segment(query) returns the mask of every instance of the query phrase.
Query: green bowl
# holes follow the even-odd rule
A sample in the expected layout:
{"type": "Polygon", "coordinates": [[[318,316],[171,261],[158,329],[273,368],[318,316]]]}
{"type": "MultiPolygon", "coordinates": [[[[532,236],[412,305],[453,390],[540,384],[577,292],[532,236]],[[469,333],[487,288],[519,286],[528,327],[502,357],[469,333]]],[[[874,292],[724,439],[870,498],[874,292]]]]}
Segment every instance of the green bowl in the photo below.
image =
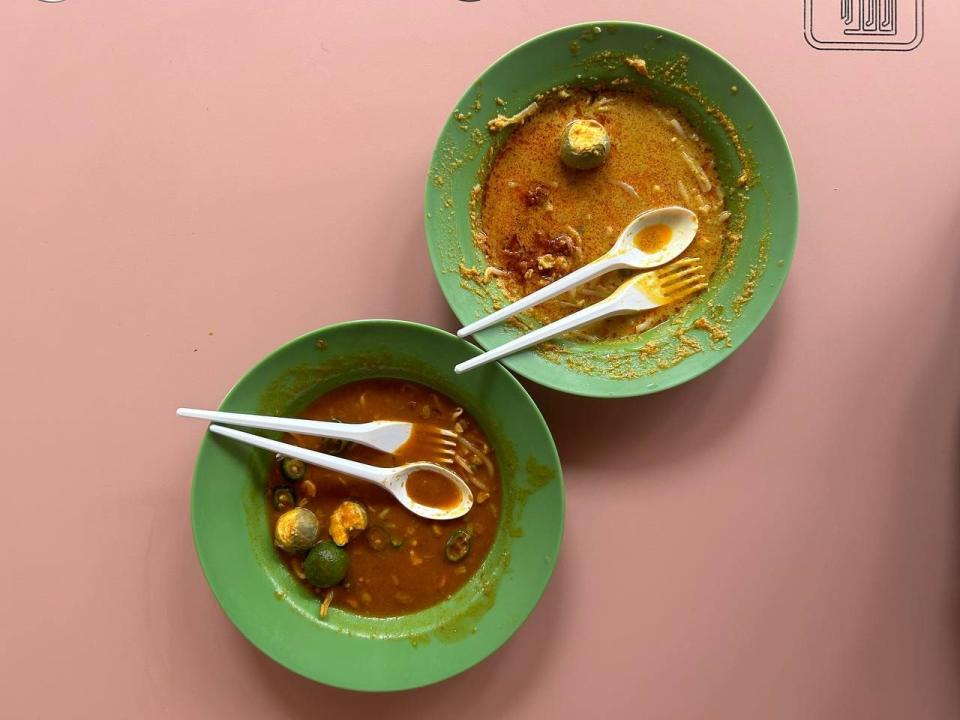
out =
{"type": "Polygon", "coordinates": [[[333,325],[301,337],[274,351],[250,370],[228,394],[220,409],[274,415],[293,415],[318,395],[344,383],[372,377],[402,378],[431,386],[458,402],[481,424],[492,443],[502,470],[503,504],[497,538],[485,563],[467,585],[444,603],[405,617],[366,618],[332,608],[324,621],[318,616],[319,600],[295,580],[279,560],[272,543],[263,490],[271,457],[265,452],[207,433],[201,444],[192,487],[192,519],[196,549],[208,583],[224,611],[241,632],[264,653],[291,670],[325,684],[357,690],[381,691],[411,688],[439,681],[469,668],[493,652],[515,632],[535,606],[553,572],[563,531],[564,492],[557,450],[542,416],[519,382],[496,364],[465,376],[454,375],[453,365],[478,353],[473,346],[443,331],[408,322],[372,320],[333,325]]]}
{"type": "MultiPolygon", "coordinates": [[[[533,39],[509,52],[486,70],[462,98],[442,129],[432,160],[425,197],[426,231],[431,259],[442,291],[459,320],[466,324],[509,302],[494,284],[478,282],[460,273],[460,265],[483,271],[486,261],[471,239],[471,195],[484,178],[494,151],[508,133],[490,134],[485,122],[497,114],[512,115],[528,105],[536,95],[557,85],[603,83],[622,77],[677,106],[716,150],[717,168],[742,232],[740,248],[721,277],[678,317],[631,339],[590,344],[561,339],[546,350],[521,352],[502,361],[506,366],[530,380],[561,391],[587,396],[620,397],[651,393],[681,384],[712,368],[742,344],[767,314],[785,281],[794,250],[798,219],[797,182],[787,143],[772,112],[748,80],[726,60],[696,41],[662,28],[626,22],[598,22],[562,28],[533,39]],[[642,78],[622,63],[631,54],[646,59],[651,78],[642,78]],[[754,180],[746,190],[735,183],[745,166],[754,171],[754,180]],[[728,119],[739,137],[739,150],[729,131],[728,119]]],[[[480,332],[475,339],[484,349],[500,345],[522,332],[506,323],[480,332]]],[[[537,326],[537,321],[523,315],[526,326],[537,326]]]]}

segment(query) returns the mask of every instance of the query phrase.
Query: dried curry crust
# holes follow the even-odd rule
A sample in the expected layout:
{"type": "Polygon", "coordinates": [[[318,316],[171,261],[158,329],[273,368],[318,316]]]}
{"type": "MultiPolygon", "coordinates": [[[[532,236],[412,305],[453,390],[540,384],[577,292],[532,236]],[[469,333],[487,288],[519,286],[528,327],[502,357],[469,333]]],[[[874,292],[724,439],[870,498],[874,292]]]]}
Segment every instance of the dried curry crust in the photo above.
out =
{"type": "MultiPolygon", "coordinates": [[[[759,183],[755,160],[742,141],[738,129],[720,107],[710,101],[688,77],[689,58],[683,54],[665,62],[649,62],[635,55],[603,50],[578,61],[583,68],[601,67],[609,71],[626,70],[624,74],[597,86],[624,89],[641,88],[648,77],[685,94],[697,102],[722,128],[737,156],[740,170],[732,186],[724,184],[730,215],[724,236],[722,262],[701,302],[692,304],[657,328],[666,327],[668,335],[629,349],[622,343],[546,342],[536,349],[541,357],[584,374],[627,380],[651,376],[709,348],[731,347],[730,322],[742,314],[768,265],[770,234],[767,230],[760,239],[759,252],[728,308],[711,299],[711,289],[733,274],[743,234],[748,191],[759,183]]],[[[443,263],[446,270],[459,273],[461,287],[477,296],[484,312],[491,312],[507,303],[496,269],[471,267],[455,254],[456,249],[448,249],[443,263]]],[[[450,145],[441,149],[439,162],[434,164],[432,180],[438,188],[448,187],[453,174],[467,161],[477,159],[487,140],[477,136],[478,131],[463,122],[460,126],[474,140],[464,153],[450,145]]],[[[488,131],[494,135],[511,126],[524,123],[552,97],[561,97],[570,92],[569,86],[556,86],[539,94],[519,112],[508,116],[500,112],[488,122],[488,131]]],[[[469,211],[474,242],[481,250],[485,239],[480,228],[479,208],[483,191],[481,182],[477,182],[470,192],[469,211]]],[[[485,177],[497,150],[497,142],[487,147],[478,175],[480,181],[485,177]]],[[[443,202],[451,235],[455,234],[453,192],[444,196],[443,202]]],[[[472,106],[470,115],[481,110],[479,92],[472,106]]],[[[515,318],[514,322],[526,328],[532,327],[526,318],[515,318]]],[[[574,42],[569,50],[577,56],[581,46],[574,42]]],[[[495,104],[499,108],[507,104],[498,97],[495,104]]],[[[635,344],[645,333],[640,333],[630,344],[635,344]]]]}
{"type": "MultiPolygon", "coordinates": [[[[696,258],[702,274],[709,278],[719,265],[724,221],[728,218],[720,181],[714,167],[713,150],[675,108],[652,100],[647,93],[610,89],[573,88],[562,95],[555,93],[542,101],[542,110],[513,133],[502,146],[486,178],[480,212],[482,224],[476,233],[489,266],[486,271],[497,275],[500,288],[511,300],[527,295],[607,253],[618,232],[643,209],[682,204],[698,212],[701,228],[683,257],[696,258]],[[606,133],[607,127],[616,146],[597,169],[588,171],[569,169],[557,148],[558,140],[578,121],[594,122],[606,133]]],[[[554,321],[610,295],[632,272],[608,274],[566,295],[537,305],[529,315],[542,323],[554,321]]],[[[578,331],[585,337],[616,339],[632,336],[669,318],[684,307],[682,302],[665,305],[642,314],[613,317],[578,331]]]]}

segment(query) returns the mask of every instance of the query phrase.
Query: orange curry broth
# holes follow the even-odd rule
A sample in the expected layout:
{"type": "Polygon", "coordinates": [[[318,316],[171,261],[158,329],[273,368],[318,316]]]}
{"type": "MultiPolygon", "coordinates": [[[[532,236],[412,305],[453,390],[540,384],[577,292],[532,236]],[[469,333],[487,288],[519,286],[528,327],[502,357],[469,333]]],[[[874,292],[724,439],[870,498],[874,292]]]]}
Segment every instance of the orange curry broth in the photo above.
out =
{"type": "MultiPolygon", "coordinates": [[[[268,481],[267,497],[272,529],[281,513],[272,507],[273,490],[280,485],[291,487],[300,503],[315,513],[321,524],[321,540],[329,539],[328,526],[330,516],[340,503],[347,499],[362,503],[368,514],[368,529],[355,535],[345,547],[350,561],[345,580],[334,588],[333,606],[363,615],[392,616],[416,612],[447,599],[472,577],[486,557],[496,536],[501,501],[499,473],[492,449],[476,422],[448,398],[424,386],[398,379],[371,379],[344,385],[316,399],[300,416],[305,418],[356,423],[378,420],[398,420],[427,424],[455,431],[472,447],[485,451],[494,471],[492,478],[481,460],[461,443],[457,452],[475,472],[475,481],[458,465],[448,466],[470,485],[476,503],[464,517],[447,521],[432,521],[416,516],[401,506],[386,490],[348,476],[307,465],[305,478],[296,484],[284,479],[275,463],[268,481]],[[452,562],[445,557],[446,542],[459,529],[470,534],[470,551],[462,561],[452,562]],[[309,498],[311,482],[316,494],[309,498]]],[[[393,455],[353,443],[341,456],[371,465],[394,466],[417,460],[437,460],[427,455],[428,440],[416,435],[393,455]]],[[[439,504],[459,500],[459,492],[451,481],[440,478],[440,485],[430,481],[420,488],[439,504]],[[449,487],[458,497],[449,501],[449,487]]],[[[306,553],[294,556],[277,550],[290,571],[321,598],[328,591],[314,588],[300,576],[299,563],[306,553]]],[[[322,451],[322,438],[288,434],[283,441],[322,451]]]]}
{"type": "Polygon", "coordinates": [[[460,490],[451,480],[440,475],[426,470],[412,472],[406,483],[407,494],[413,501],[426,506],[445,510],[456,507],[460,504],[462,496],[460,490]]]}

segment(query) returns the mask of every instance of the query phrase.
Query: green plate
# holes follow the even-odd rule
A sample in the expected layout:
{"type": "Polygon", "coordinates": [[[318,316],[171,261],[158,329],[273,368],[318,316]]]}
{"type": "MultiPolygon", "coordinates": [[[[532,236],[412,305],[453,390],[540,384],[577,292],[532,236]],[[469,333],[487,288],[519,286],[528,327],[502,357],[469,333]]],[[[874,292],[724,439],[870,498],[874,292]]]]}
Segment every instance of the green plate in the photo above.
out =
{"type": "MultiPolygon", "coordinates": [[[[696,41],[662,28],[625,22],[599,22],[562,28],[528,41],[492,64],[465,94],[445,124],[434,153],[425,196],[426,230],[431,259],[443,293],[460,322],[467,324],[507,301],[494,283],[482,284],[460,276],[460,264],[481,270],[487,265],[471,239],[471,192],[484,178],[490,157],[507,132],[491,135],[485,123],[496,114],[512,115],[528,105],[536,95],[557,85],[605,83],[623,77],[679,107],[701,135],[710,140],[716,152],[717,168],[737,218],[743,219],[742,244],[730,268],[678,318],[627,340],[588,344],[561,339],[550,353],[527,351],[505,359],[503,364],[523,376],[548,387],[575,394],[603,397],[631,396],[655,392],[686,382],[718,364],[746,340],[768,312],[783,285],[792,258],[798,223],[797,182],[787,143],[772,112],[748,80],[726,60],[696,41]],[[741,171],[741,158],[719,115],[729,118],[738,132],[742,151],[759,180],[738,198],[736,180],[741,171]],[[652,75],[643,79],[621,62],[628,54],[645,58],[652,75]],[[718,334],[692,325],[702,316],[722,330],[718,334]]],[[[500,345],[521,332],[503,324],[478,333],[475,340],[486,349],[500,345]]]]}
{"type": "Polygon", "coordinates": [[[530,397],[510,374],[495,364],[465,376],[454,375],[453,365],[476,354],[476,348],[447,333],[414,323],[373,320],[333,325],[296,339],[272,353],[250,370],[223,400],[222,410],[281,415],[295,414],[315,397],[341,384],[372,377],[398,377],[428,385],[451,397],[476,418],[490,439],[502,469],[503,503],[497,538],[487,560],[472,580],[450,599],[425,611],[397,618],[366,618],[332,609],[325,621],[318,618],[319,601],[290,575],[274,551],[263,491],[270,455],[208,432],[202,441],[192,487],[192,521],[197,552],[210,587],[229,618],[254,645],[282,665],[309,678],[343,688],[372,691],[397,690],[425,685],[459,673],[491,654],[515,632],[535,606],[553,572],[563,531],[564,491],[557,452],[547,426],[530,397]]]}

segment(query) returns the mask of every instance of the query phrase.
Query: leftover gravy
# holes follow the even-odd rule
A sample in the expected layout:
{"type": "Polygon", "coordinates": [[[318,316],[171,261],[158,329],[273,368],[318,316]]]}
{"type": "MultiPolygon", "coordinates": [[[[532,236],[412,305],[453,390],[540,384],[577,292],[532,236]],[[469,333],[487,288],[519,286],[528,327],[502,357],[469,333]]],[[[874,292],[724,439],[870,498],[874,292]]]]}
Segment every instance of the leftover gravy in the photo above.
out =
{"type": "MultiPolygon", "coordinates": [[[[397,616],[419,611],[449,598],[476,573],[489,552],[496,535],[501,505],[501,489],[497,462],[489,442],[477,423],[450,399],[423,385],[399,379],[371,379],[344,385],[320,396],[300,416],[317,420],[357,423],[375,420],[399,420],[436,426],[457,433],[457,453],[451,469],[466,481],[474,493],[474,506],[464,517],[436,522],[413,514],[381,487],[289,458],[277,458],[266,485],[270,519],[280,557],[294,575],[319,598],[321,617],[326,617],[331,606],[357,614],[372,616],[397,616]]],[[[393,455],[344,441],[290,434],[283,441],[373,465],[394,466],[418,460],[433,460],[413,438],[393,455]]],[[[450,482],[433,473],[413,473],[407,490],[417,501],[440,508],[457,504],[459,492],[450,482]]]]}
{"type": "MultiPolygon", "coordinates": [[[[676,108],[655,101],[646,92],[613,88],[566,88],[540,98],[533,111],[506,119],[516,126],[494,155],[479,201],[475,232],[478,245],[486,257],[488,276],[494,276],[511,302],[604,255],[630,221],[643,211],[670,205],[684,206],[697,213],[700,230],[682,257],[698,257],[708,278],[715,274],[723,248],[724,225],[730,217],[710,147],[676,108]],[[578,155],[571,152],[578,142],[585,148],[578,155]]],[[[550,322],[609,296],[626,279],[637,271],[615,271],[537,307],[531,313],[542,322],[550,322]]],[[[616,339],[639,333],[672,317],[695,299],[690,298],[651,310],[602,320],[575,333],[581,339],[616,339]]]]}

